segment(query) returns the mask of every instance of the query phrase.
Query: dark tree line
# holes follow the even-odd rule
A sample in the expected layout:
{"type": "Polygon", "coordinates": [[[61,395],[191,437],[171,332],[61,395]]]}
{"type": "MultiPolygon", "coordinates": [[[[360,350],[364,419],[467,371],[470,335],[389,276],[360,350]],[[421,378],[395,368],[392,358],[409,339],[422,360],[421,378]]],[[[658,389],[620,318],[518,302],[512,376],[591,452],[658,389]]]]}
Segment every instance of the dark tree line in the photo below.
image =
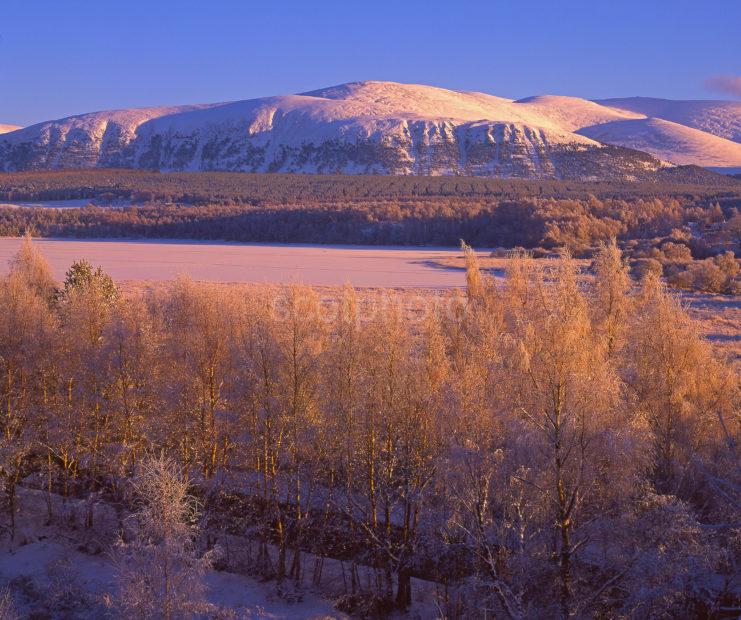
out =
{"type": "Polygon", "coordinates": [[[424,200],[341,202],[273,206],[217,205],[195,206],[155,205],[121,208],[95,207],[68,209],[12,208],[0,209],[0,235],[13,236],[27,234],[55,237],[86,237],[175,238],[278,242],[425,245],[456,245],[461,238],[481,247],[567,248],[578,256],[603,242],[616,238],[622,242],[668,236],[676,229],[695,225],[695,239],[687,238],[688,246],[697,245],[707,227],[727,227],[731,237],[735,211],[729,199],[722,205],[701,199],[693,201],[674,198],[600,199],[593,196],[585,199],[529,198],[502,201],[494,199],[438,198],[424,200]]]}
{"type": "Polygon", "coordinates": [[[555,181],[551,180],[491,179],[480,177],[448,177],[230,173],[224,172],[164,173],[139,170],[109,169],[85,169],[0,173],[0,200],[9,201],[84,199],[99,199],[105,201],[124,199],[140,203],[153,201],[193,204],[244,204],[253,205],[359,201],[440,197],[495,198],[501,200],[519,199],[524,197],[585,198],[591,196],[617,198],[703,196],[738,195],[741,183],[731,177],[715,174],[693,166],[665,170],[654,182],[555,181]]]}

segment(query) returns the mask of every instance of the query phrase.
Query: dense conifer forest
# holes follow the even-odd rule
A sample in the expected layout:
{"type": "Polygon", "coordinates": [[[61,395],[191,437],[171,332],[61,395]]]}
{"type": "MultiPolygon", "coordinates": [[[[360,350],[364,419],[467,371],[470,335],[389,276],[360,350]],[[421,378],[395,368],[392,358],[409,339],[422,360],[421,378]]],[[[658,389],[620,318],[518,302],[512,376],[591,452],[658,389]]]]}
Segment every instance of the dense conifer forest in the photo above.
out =
{"type": "Polygon", "coordinates": [[[650,197],[661,195],[709,194],[741,191],[741,182],[734,177],[716,174],[694,166],[685,166],[666,170],[652,182],[522,180],[518,179],[505,180],[482,177],[336,175],[302,174],[264,174],[220,172],[166,173],[126,169],[80,169],[10,173],[0,173],[0,200],[8,201],[43,200],[58,200],[78,198],[125,198],[140,202],[170,202],[196,204],[279,204],[305,202],[324,202],[441,196],[515,198],[540,196],[556,198],[583,198],[592,195],[612,197],[650,197]]]}

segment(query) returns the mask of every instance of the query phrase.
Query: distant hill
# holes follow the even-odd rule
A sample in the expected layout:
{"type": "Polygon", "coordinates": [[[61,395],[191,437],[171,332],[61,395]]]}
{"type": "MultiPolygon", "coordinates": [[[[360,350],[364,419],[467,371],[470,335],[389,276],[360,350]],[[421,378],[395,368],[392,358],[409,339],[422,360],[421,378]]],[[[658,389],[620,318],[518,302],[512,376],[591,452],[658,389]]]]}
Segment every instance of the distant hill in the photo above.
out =
{"type": "Polygon", "coordinates": [[[672,100],[642,97],[597,100],[595,103],[648,117],[659,118],[677,123],[706,132],[713,135],[737,142],[741,142],[741,101],[711,100],[672,100]]]}
{"type": "Polygon", "coordinates": [[[579,133],[604,143],[616,144],[651,153],[661,159],[680,165],[694,164],[719,169],[741,167],[741,143],[733,141],[683,125],[658,118],[644,118],[642,119],[620,120],[591,126],[578,130],[579,133]]]}

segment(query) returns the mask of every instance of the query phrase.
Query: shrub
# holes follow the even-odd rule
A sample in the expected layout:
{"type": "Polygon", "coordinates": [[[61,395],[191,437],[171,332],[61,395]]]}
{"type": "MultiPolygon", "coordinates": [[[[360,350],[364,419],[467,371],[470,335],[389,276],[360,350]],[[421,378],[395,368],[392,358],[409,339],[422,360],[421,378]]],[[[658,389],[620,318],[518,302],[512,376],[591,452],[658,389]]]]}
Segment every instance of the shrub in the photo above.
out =
{"type": "Polygon", "coordinates": [[[658,260],[651,258],[640,258],[632,260],[630,266],[632,276],[638,279],[642,279],[652,273],[656,275],[661,276],[663,272],[662,264],[658,260]]]}
{"type": "Polygon", "coordinates": [[[663,265],[663,275],[671,282],[673,278],[686,271],[686,263],[676,262],[668,262],[663,265]]]}
{"type": "Polygon", "coordinates": [[[733,252],[728,251],[713,258],[714,262],[729,279],[733,279],[739,272],[739,263],[733,252]]]}
{"type": "Polygon", "coordinates": [[[673,287],[683,289],[690,290],[694,288],[694,278],[692,272],[689,270],[683,270],[672,273],[667,276],[668,283],[673,287]]]}
{"type": "Polygon", "coordinates": [[[692,254],[690,249],[687,245],[670,242],[664,242],[661,247],[661,251],[667,261],[680,263],[684,262],[685,263],[692,260],[692,254]]]}
{"type": "Polygon", "coordinates": [[[723,272],[715,263],[712,259],[706,259],[701,261],[697,261],[690,265],[679,281],[683,284],[682,288],[687,288],[705,292],[718,293],[724,290],[727,278],[723,272]]]}
{"type": "Polygon", "coordinates": [[[671,285],[680,288],[716,293],[722,293],[737,294],[739,287],[736,277],[739,273],[739,264],[733,253],[729,251],[723,254],[714,257],[691,263],[686,270],[677,270],[675,264],[669,268],[665,267],[665,273],[671,285]]]}

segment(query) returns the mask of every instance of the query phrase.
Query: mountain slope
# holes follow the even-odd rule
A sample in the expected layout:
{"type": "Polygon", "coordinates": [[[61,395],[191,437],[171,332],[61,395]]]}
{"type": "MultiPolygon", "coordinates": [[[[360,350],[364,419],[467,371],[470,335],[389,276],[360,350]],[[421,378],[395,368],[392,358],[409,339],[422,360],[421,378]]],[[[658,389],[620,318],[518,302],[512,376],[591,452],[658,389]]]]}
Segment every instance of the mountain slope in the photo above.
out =
{"type": "Polygon", "coordinates": [[[16,125],[6,124],[0,124],[0,134],[3,134],[11,132],[16,130],[21,129],[21,127],[16,125]]]}
{"type": "Polygon", "coordinates": [[[706,167],[732,169],[741,166],[741,144],[676,123],[657,118],[643,118],[645,119],[624,120],[595,125],[578,130],[578,133],[602,142],[620,145],[651,153],[660,158],[679,165],[695,164],[706,167]]]}
{"type": "MultiPolygon", "coordinates": [[[[526,178],[641,179],[668,165],[659,160],[678,162],[673,145],[682,150],[692,139],[679,140],[651,124],[619,125],[645,121],[643,114],[572,97],[544,96],[515,101],[487,94],[389,82],[355,82],[299,94],[226,103],[98,112],[45,122],[0,136],[0,170],[88,167],[133,167],[164,170],[223,170],[267,172],[414,174],[455,174],[526,178]],[[652,132],[655,138],[644,138],[642,131],[652,132]]],[[[735,152],[724,149],[713,161],[716,166],[735,160],[735,152]]],[[[686,163],[702,163],[689,156],[686,163]]],[[[693,145],[702,141],[695,135],[693,145]]]]}
{"type": "Polygon", "coordinates": [[[641,97],[596,100],[596,103],[624,111],[667,120],[706,132],[716,136],[737,142],[741,142],[741,102],[718,100],[697,100],[677,101],[662,99],[641,97]]]}
{"type": "Polygon", "coordinates": [[[642,114],[607,107],[588,100],[574,97],[543,95],[519,100],[514,102],[520,107],[541,115],[545,117],[563,129],[573,132],[584,127],[616,121],[630,119],[645,118],[642,114]]]}

